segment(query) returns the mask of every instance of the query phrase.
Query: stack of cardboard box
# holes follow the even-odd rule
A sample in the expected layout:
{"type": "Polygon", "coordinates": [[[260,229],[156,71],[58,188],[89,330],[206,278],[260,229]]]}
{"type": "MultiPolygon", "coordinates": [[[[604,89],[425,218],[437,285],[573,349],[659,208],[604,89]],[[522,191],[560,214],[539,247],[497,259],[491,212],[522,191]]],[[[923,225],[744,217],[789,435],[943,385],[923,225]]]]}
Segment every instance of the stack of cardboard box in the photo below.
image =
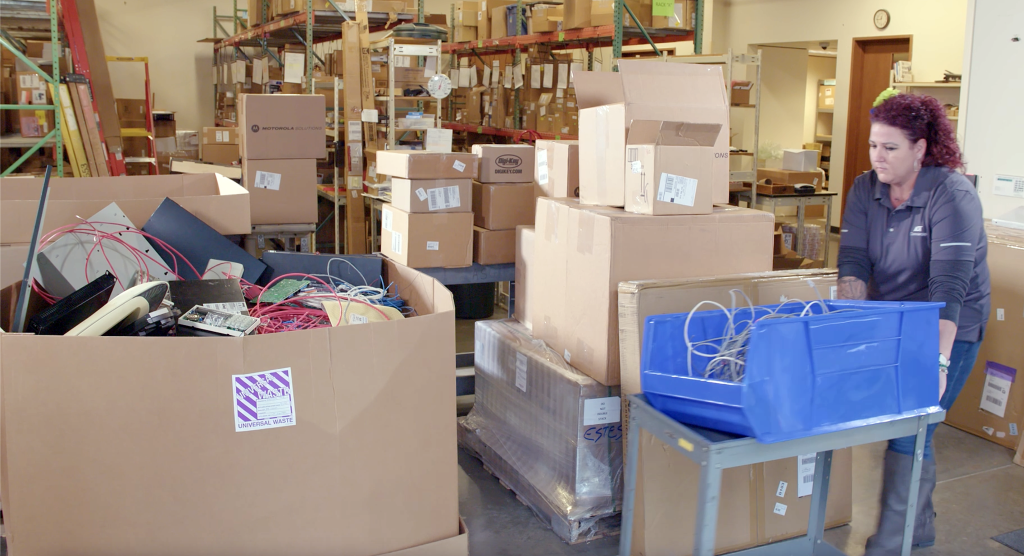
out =
{"type": "Polygon", "coordinates": [[[324,119],[325,107],[323,95],[245,95],[240,98],[239,127],[244,185],[250,193],[252,225],[287,224],[307,224],[317,222],[316,159],[326,158],[324,119]]]}
{"type": "Polygon", "coordinates": [[[533,225],[536,200],[536,187],[534,182],[535,148],[528,145],[473,145],[472,150],[480,159],[480,170],[478,179],[473,185],[474,241],[474,262],[481,264],[515,263],[516,226],[533,225]]]}
{"type": "Polygon", "coordinates": [[[467,153],[438,153],[418,151],[392,151],[376,152],[376,173],[392,177],[393,204],[384,206],[382,210],[381,237],[381,252],[390,259],[413,268],[452,267],[469,266],[473,260],[473,215],[471,208],[475,200],[471,184],[479,169],[478,156],[467,153]]]}
{"type": "Polygon", "coordinates": [[[464,0],[455,2],[455,19],[450,23],[453,42],[465,42],[487,37],[479,37],[478,32],[479,21],[481,17],[480,6],[480,2],[464,0]]]}
{"type": "Polygon", "coordinates": [[[201,161],[221,165],[237,165],[240,157],[239,137],[238,128],[232,127],[204,127],[201,142],[201,161]]]}

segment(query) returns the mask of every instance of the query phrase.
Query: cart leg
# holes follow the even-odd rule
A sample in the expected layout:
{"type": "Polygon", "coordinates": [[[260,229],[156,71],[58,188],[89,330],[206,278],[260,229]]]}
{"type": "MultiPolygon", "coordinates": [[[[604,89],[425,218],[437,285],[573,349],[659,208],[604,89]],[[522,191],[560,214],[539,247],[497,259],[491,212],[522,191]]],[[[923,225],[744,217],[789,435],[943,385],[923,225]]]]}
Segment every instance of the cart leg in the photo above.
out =
{"type": "Polygon", "coordinates": [[[831,467],[833,451],[817,452],[812,496],[810,508],[807,534],[811,547],[810,553],[814,553],[817,546],[823,543],[823,536],[831,467]]]}
{"type": "Polygon", "coordinates": [[[622,519],[620,529],[620,547],[619,552],[620,556],[630,556],[631,552],[636,483],[638,474],[637,466],[638,462],[640,427],[637,423],[639,416],[635,404],[630,403],[629,419],[627,425],[627,448],[625,464],[625,483],[623,487],[623,504],[622,519]]]}
{"type": "Polygon", "coordinates": [[[916,515],[921,473],[923,462],[927,425],[927,419],[923,416],[918,418],[918,431],[916,437],[914,456],[908,500],[901,554],[903,556],[911,556],[911,547],[916,515]]]}
{"type": "Polygon", "coordinates": [[[714,457],[709,457],[702,464],[698,498],[697,503],[695,534],[693,556],[713,556],[714,552],[722,472],[721,466],[714,457]]]}

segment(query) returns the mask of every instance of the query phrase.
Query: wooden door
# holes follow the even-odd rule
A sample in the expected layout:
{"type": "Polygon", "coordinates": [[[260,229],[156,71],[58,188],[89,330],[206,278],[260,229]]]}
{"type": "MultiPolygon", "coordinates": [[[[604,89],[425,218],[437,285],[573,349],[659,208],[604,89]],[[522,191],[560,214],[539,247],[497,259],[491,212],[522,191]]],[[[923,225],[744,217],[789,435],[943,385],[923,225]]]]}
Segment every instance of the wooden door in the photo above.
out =
{"type": "Polygon", "coordinates": [[[843,179],[843,198],[845,199],[856,177],[871,169],[869,154],[869,145],[870,125],[869,112],[874,101],[881,92],[889,86],[890,72],[894,63],[894,55],[901,54],[909,55],[911,51],[911,36],[895,37],[853,39],[850,86],[843,179]]]}

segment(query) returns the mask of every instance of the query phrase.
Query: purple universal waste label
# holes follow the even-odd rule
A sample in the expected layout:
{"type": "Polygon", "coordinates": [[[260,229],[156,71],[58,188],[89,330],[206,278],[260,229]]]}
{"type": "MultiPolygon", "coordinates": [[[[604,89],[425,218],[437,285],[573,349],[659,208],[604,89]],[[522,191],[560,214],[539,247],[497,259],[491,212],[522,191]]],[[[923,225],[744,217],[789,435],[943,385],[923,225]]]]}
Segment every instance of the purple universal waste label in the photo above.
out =
{"type": "Polygon", "coordinates": [[[235,416],[235,428],[236,432],[282,427],[295,425],[295,408],[290,367],[271,371],[241,375],[233,375],[232,380],[235,416]]]}

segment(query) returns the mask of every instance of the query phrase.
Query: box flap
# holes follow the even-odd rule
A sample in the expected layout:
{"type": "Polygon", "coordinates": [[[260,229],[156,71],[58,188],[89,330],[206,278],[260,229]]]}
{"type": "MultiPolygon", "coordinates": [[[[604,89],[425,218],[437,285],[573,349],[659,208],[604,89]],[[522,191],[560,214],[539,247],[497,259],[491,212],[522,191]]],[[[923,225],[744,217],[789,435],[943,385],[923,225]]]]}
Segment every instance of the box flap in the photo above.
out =
{"type": "Polygon", "coordinates": [[[697,64],[673,63],[623,59],[618,61],[624,102],[658,106],[698,106],[712,108],[724,108],[728,105],[725,85],[721,67],[717,66],[697,64]]]}
{"type": "Polygon", "coordinates": [[[721,124],[658,121],[650,120],[635,120],[631,123],[627,143],[632,145],[643,144],[655,144],[669,146],[696,146],[711,147],[715,145],[722,128],[721,124]]]}
{"type": "Polygon", "coordinates": [[[573,77],[578,107],[582,109],[611,104],[619,104],[625,101],[623,94],[623,81],[620,73],[587,71],[585,72],[574,72],[573,77]]]}

